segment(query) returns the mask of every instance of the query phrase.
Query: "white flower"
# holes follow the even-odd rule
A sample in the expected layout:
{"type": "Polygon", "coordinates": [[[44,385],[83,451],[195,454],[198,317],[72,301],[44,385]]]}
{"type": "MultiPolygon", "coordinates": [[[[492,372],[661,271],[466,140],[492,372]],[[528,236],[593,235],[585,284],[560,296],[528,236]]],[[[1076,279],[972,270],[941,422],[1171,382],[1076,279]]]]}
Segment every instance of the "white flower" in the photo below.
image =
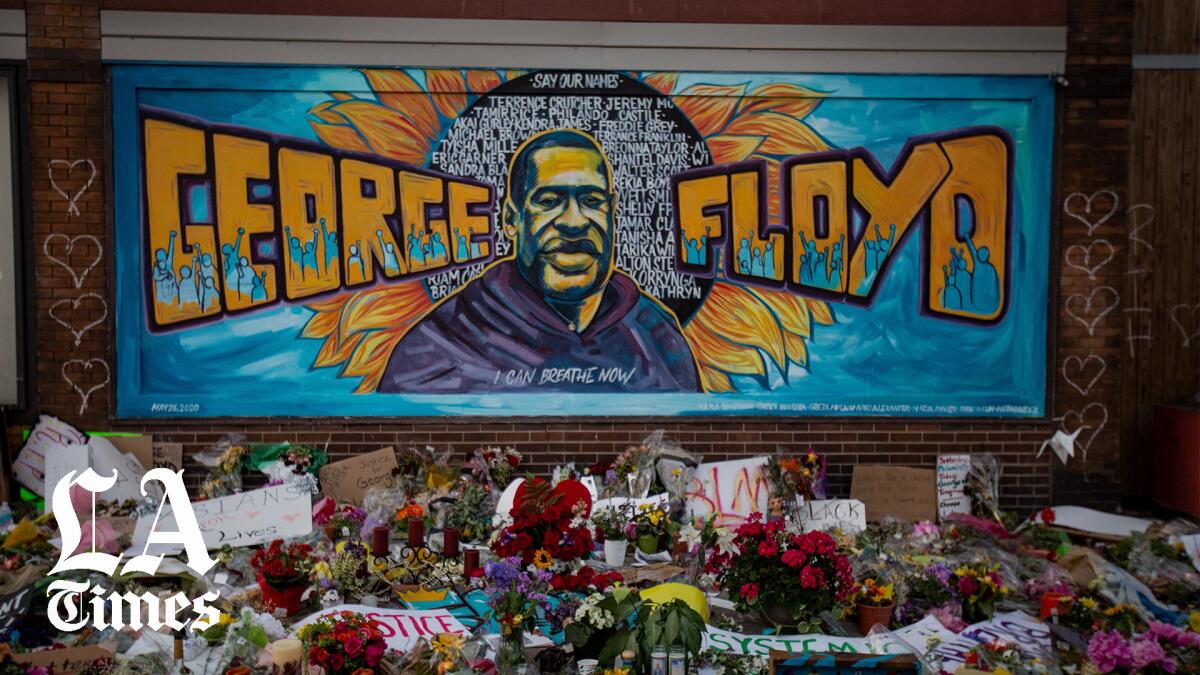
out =
{"type": "Polygon", "coordinates": [[[727,529],[723,528],[718,533],[717,547],[719,552],[734,555],[738,554],[738,550],[734,543],[734,534],[727,529]]]}
{"type": "Polygon", "coordinates": [[[695,546],[701,543],[701,531],[696,528],[689,523],[684,525],[679,532],[679,537],[682,542],[686,544],[689,550],[695,546]]]}

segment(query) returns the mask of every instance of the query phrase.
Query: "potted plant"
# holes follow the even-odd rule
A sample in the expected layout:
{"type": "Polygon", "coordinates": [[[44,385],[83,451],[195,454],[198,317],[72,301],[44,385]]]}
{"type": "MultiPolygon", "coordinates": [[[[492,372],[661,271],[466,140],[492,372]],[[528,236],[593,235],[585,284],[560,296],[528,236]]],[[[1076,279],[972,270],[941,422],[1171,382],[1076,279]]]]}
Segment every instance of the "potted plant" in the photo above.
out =
{"type": "Polygon", "coordinates": [[[885,628],[889,627],[895,606],[894,599],[894,586],[890,583],[884,584],[873,578],[866,578],[854,587],[853,598],[857,613],[859,631],[865,635],[877,624],[881,625],[885,628]]]}
{"type": "Polygon", "coordinates": [[[638,548],[644,553],[653,554],[659,552],[661,539],[669,532],[670,521],[665,510],[657,505],[649,504],[639,504],[634,519],[636,527],[638,548]]]}
{"type": "Polygon", "coordinates": [[[819,627],[817,616],[846,598],[853,589],[852,569],[848,557],[837,553],[835,540],[825,532],[796,533],[787,531],[782,520],[763,522],[761,513],[754,513],[734,531],[733,551],[711,550],[707,551],[707,571],[716,574],[719,585],[728,592],[740,611],[757,611],[777,627],[809,632],[819,627]]]}
{"type": "Polygon", "coordinates": [[[575,610],[572,621],[565,626],[565,637],[579,657],[597,659],[608,644],[621,634],[620,647],[624,648],[625,636],[621,630],[628,628],[629,620],[642,607],[638,591],[625,586],[614,586],[606,591],[594,593],[583,599],[575,610]]]}
{"type": "Polygon", "coordinates": [[[271,542],[268,547],[257,550],[251,557],[251,564],[256,573],[257,580],[263,594],[264,602],[270,610],[283,609],[289,617],[299,611],[301,598],[309,583],[309,577],[313,569],[312,547],[307,544],[296,544],[286,545],[278,539],[271,542]]]}
{"type": "Polygon", "coordinates": [[[364,670],[371,672],[378,666],[387,650],[386,642],[383,636],[383,625],[377,620],[347,610],[321,618],[301,628],[297,634],[307,647],[309,664],[322,667],[327,675],[347,675],[364,670]]]}
{"type": "Polygon", "coordinates": [[[598,531],[604,536],[605,544],[605,561],[608,566],[615,567],[623,565],[626,556],[629,540],[628,535],[632,521],[629,510],[624,507],[615,507],[601,510],[592,514],[592,521],[598,531]]]}

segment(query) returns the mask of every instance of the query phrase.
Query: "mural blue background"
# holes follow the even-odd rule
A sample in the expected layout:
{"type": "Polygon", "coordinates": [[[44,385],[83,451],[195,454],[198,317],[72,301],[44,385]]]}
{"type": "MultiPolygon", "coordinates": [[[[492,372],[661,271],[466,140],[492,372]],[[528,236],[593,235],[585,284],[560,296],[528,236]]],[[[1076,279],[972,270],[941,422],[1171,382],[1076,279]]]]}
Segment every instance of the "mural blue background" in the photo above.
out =
{"type": "Polygon", "coordinates": [[[981,417],[1044,416],[1047,357],[1047,319],[1054,94],[1049,80],[1038,77],[785,75],[680,73],[679,88],[698,82],[724,84],[787,81],[829,94],[806,120],[835,148],[865,147],[888,169],[910,137],[979,124],[1004,128],[1014,140],[1011,297],[1007,313],[997,325],[977,326],[920,315],[919,237],[907,238],[870,308],[832,303],[837,325],[815,327],[809,343],[809,369],[794,367],[785,385],[781,373],[772,373],[772,391],[747,378],[737,394],[549,394],[437,396],[353,394],[358,379],[339,379],[335,370],[310,368],[321,342],[298,337],[311,310],[287,305],[186,330],[153,335],[147,328],[141,276],[149,266],[141,253],[137,106],[147,105],[199,117],[209,122],[235,124],[316,141],[305,112],[337,90],[372,96],[363,75],[347,68],[138,65],[113,68],[113,96],[117,286],[117,415],[125,417],[222,416],[418,416],[448,414],[513,415],[649,415],[792,414],[981,417]]]}

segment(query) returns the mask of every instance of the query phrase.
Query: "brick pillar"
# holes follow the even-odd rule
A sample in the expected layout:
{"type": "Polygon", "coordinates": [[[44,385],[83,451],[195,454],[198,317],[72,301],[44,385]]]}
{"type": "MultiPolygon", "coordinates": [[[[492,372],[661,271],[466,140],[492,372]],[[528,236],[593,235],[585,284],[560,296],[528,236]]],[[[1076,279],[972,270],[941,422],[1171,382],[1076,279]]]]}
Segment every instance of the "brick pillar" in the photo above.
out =
{"type": "Polygon", "coordinates": [[[100,0],[26,0],[26,14],[34,230],[33,241],[37,325],[36,346],[38,403],[41,411],[57,415],[84,428],[106,428],[113,372],[109,349],[109,330],[113,309],[107,287],[109,260],[105,205],[106,131],[103,76],[100,58],[100,0]]]}
{"type": "Polygon", "coordinates": [[[1063,91],[1061,145],[1059,272],[1061,277],[1057,309],[1057,348],[1054,377],[1056,418],[1061,418],[1060,427],[1069,431],[1084,426],[1077,441],[1077,456],[1064,468],[1055,461],[1055,502],[1062,504],[1084,503],[1112,507],[1123,494],[1120,460],[1120,390],[1125,318],[1119,292],[1123,288],[1127,239],[1126,195],[1131,69],[1133,0],[1085,2],[1068,2],[1067,88],[1063,91]],[[1113,257],[1105,261],[1110,246],[1113,257]]]}

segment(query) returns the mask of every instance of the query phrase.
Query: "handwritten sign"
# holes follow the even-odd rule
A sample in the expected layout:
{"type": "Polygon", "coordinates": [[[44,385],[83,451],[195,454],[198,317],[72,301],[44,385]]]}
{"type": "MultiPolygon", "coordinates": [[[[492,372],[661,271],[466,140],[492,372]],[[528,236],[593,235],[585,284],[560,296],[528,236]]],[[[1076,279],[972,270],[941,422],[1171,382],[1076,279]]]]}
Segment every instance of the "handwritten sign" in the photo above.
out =
{"type": "Polygon", "coordinates": [[[298,622],[293,628],[293,634],[297,634],[300,628],[313,623],[324,617],[347,611],[362,615],[378,621],[382,624],[381,630],[388,647],[403,652],[411,650],[420,638],[428,639],[439,634],[467,634],[467,628],[447,610],[404,610],[373,607],[364,605],[344,604],[320,611],[298,622]]]}
{"type": "Polygon", "coordinates": [[[971,505],[965,492],[970,465],[970,455],[964,454],[938,455],[936,470],[936,485],[938,505],[938,516],[940,520],[944,520],[954,514],[960,513],[967,514],[971,513],[971,505]]]}
{"type": "MultiPolygon", "coordinates": [[[[213,549],[226,545],[241,547],[263,544],[275,539],[287,539],[306,535],[312,531],[311,495],[298,487],[284,484],[200,502],[193,502],[193,508],[207,547],[213,549]]],[[[130,551],[135,555],[142,553],[152,527],[158,531],[173,531],[177,528],[170,504],[164,504],[156,527],[153,514],[138,518],[130,551]]],[[[149,546],[149,554],[174,555],[183,551],[180,545],[156,545],[149,546]]]]}
{"type": "Polygon", "coordinates": [[[799,506],[798,516],[805,532],[838,529],[845,533],[856,534],[866,529],[866,510],[862,501],[851,499],[841,499],[837,500],[810,500],[799,506]]]}
{"type": "Polygon", "coordinates": [[[4,632],[19,621],[24,619],[32,604],[35,584],[29,584],[12,593],[0,596],[0,633],[4,632]]]}
{"type": "Polygon", "coordinates": [[[393,483],[392,469],[399,467],[393,447],[389,447],[329,464],[321,468],[319,475],[322,492],[338,502],[350,503],[356,506],[361,505],[368,491],[374,488],[390,488],[393,483]]]}
{"type": "Polygon", "coordinates": [[[934,470],[882,465],[856,465],[852,471],[851,498],[861,500],[866,506],[867,521],[875,522],[888,515],[911,522],[936,519],[937,515],[937,506],[935,486],[936,478],[934,470]]]}
{"type": "Polygon", "coordinates": [[[13,471],[15,477],[22,485],[41,496],[45,496],[44,483],[45,458],[50,451],[71,444],[84,444],[87,440],[84,434],[69,424],[53,416],[44,414],[39,416],[39,420],[32,430],[26,442],[14,462],[13,471]]]}
{"type": "Polygon", "coordinates": [[[45,667],[57,675],[67,675],[79,672],[89,667],[97,661],[115,657],[113,652],[97,645],[88,645],[61,649],[51,649],[17,654],[13,655],[13,660],[30,668],[45,667]]]}
{"type": "Polygon", "coordinates": [[[183,468],[183,444],[170,442],[154,442],[152,449],[152,463],[155,468],[166,468],[177,471],[183,468]]]}
{"type": "Polygon", "coordinates": [[[716,514],[719,524],[738,525],[752,512],[768,514],[769,487],[764,471],[767,459],[763,457],[749,459],[700,464],[694,473],[687,492],[689,516],[707,517],[716,514]]]}
{"type": "MultiPolygon", "coordinates": [[[[708,625],[703,636],[702,648],[738,654],[768,656],[772,650],[793,653],[820,652],[838,652],[858,654],[898,654],[911,653],[904,643],[889,637],[877,636],[858,638],[815,634],[795,635],[745,635],[708,625]]],[[[936,618],[928,617],[921,622],[931,621],[937,623],[936,618]]]]}

